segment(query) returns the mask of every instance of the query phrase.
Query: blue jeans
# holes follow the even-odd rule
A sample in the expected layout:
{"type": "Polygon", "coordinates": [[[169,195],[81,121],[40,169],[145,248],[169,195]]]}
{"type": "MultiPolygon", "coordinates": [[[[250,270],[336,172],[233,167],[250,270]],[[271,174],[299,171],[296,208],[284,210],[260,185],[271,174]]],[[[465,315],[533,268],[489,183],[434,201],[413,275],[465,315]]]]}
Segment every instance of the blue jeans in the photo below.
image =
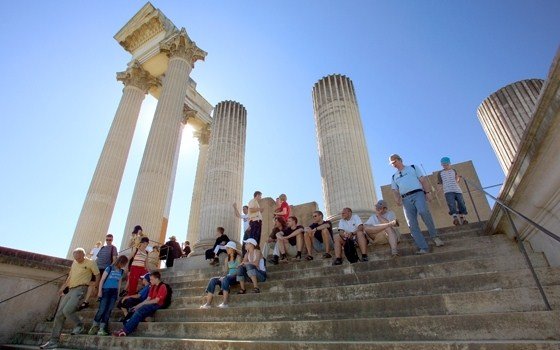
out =
{"type": "Polygon", "coordinates": [[[94,324],[102,323],[107,327],[110,316],[115,304],[118,297],[118,288],[102,288],[102,295],[98,310],[94,318],[94,324]]]}
{"type": "Polygon", "coordinates": [[[402,201],[404,208],[404,212],[407,223],[411,231],[411,234],[418,248],[426,250],[428,249],[428,245],[420,229],[417,216],[420,215],[428,229],[430,237],[433,238],[437,237],[437,232],[430,212],[426,200],[426,195],[421,191],[405,197],[402,201]]]}
{"type": "Polygon", "coordinates": [[[131,333],[136,329],[138,325],[143,319],[152,315],[161,307],[157,304],[149,304],[143,306],[134,312],[131,318],[124,323],[124,329],[127,335],[131,333]]]}
{"type": "Polygon", "coordinates": [[[238,283],[236,280],[236,276],[234,275],[228,275],[224,277],[217,277],[211,278],[207,287],[206,290],[207,293],[214,293],[217,285],[221,286],[222,291],[228,292],[228,294],[230,290],[230,286],[238,283]]]}
{"type": "Polygon", "coordinates": [[[457,215],[455,214],[465,215],[467,214],[467,210],[465,204],[462,193],[448,192],[449,193],[445,193],[445,196],[449,211],[449,215],[457,215]]]}
{"type": "Polygon", "coordinates": [[[242,265],[238,267],[237,274],[237,281],[244,281],[252,276],[256,276],[258,282],[262,282],[266,281],[266,272],[264,271],[259,270],[255,265],[249,264],[245,264],[247,265],[242,265]]]}

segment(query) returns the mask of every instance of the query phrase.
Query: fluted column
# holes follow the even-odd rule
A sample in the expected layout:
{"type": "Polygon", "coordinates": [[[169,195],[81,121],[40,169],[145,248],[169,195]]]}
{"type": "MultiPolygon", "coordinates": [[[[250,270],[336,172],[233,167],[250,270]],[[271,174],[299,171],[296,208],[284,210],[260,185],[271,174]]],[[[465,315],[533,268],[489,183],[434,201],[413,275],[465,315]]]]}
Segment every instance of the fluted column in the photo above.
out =
{"type": "Polygon", "coordinates": [[[196,174],[194,184],[189,217],[187,239],[190,240],[193,245],[197,243],[199,238],[201,204],[201,200],[203,193],[204,179],[206,171],[210,134],[210,129],[208,125],[206,127],[194,133],[194,136],[198,139],[199,145],[199,151],[196,174]]]}
{"type": "Polygon", "coordinates": [[[206,53],[198,48],[190,39],[183,28],[180,33],[160,45],[160,49],[169,56],[168,67],[163,80],[162,89],[157,106],[138,175],[123,237],[122,246],[126,246],[130,236],[130,232],[135,225],[141,225],[149,238],[160,242],[164,240],[166,231],[165,212],[171,181],[173,177],[173,169],[183,114],[184,99],[187,91],[189,74],[193,67],[194,62],[205,57],[206,53]]]}
{"type": "Polygon", "coordinates": [[[117,80],[124,82],[123,94],[107,137],[82,208],[68,252],[68,257],[71,258],[73,250],[77,247],[82,247],[87,250],[94,246],[96,241],[103,241],[108,230],[119,190],[142,103],[148,90],[153,86],[158,84],[157,80],[144,70],[136,60],[126,71],[117,73],[117,80]]]}
{"type": "Polygon", "coordinates": [[[247,111],[240,103],[232,101],[220,102],[215,108],[212,125],[212,134],[210,140],[204,184],[202,188],[202,202],[201,207],[199,237],[198,242],[195,246],[195,252],[199,253],[208,247],[212,246],[215,240],[215,229],[219,226],[224,227],[227,235],[234,240],[239,240],[239,220],[233,215],[232,204],[242,202],[242,187],[244,172],[244,163],[247,111]]]}
{"type": "Polygon", "coordinates": [[[522,136],[528,123],[531,120],[537,100],[544,83],[544,81],[539,79],[530,79],[521,81],[505,86],[494,93],[484,100],[477,110],[477,115],[488,138],[494,150],[504,172],[507,176],[510,167],[516,156],[522,136]]]}
{"type": "Polygon", "coordinates": [[[314,85],[313,92],[314,112],[324,201],[327,217],[336,220],[344,207],[350,207],[354,212],[364,217],[370,214],[376,199],[370,162],[354,88],[352,81],[344,75],[331,75],[321,79],[314,85]]]}

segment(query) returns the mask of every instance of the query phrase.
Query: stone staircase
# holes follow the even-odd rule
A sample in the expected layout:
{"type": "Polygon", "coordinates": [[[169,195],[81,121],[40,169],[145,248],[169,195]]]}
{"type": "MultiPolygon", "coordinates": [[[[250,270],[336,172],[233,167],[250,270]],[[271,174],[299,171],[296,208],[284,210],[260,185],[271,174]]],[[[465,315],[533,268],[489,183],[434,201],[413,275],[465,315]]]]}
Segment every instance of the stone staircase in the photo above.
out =
{"type": "MultiPolygon", "coordinates": [[[[209,278],[219,274],[217,266],[189,271],[167,270],[162,278],[174,288],[174,301],[169,309],[158,311],[153,322],[143,322],[132,336],[120,338],[83,335],[69,336],[70,324],[60,340],[65,347],[76,349],[164,349],[175,348],[198,349],[386,349],[440,350],[479,349],[560,349],[560,269],[550,267],[540,253],[529,253],[554,311],[546,311],[534,282],[515,244],[503,235],[486,236],[481,234],[480,225],[473,224],[440,230],[446,246],[432,249],[432,254],[417,256],[410,237],[405,234],[399,246],[402,257],[390,258],[388,246],[370,248],[370,262],[332,266],[330,260],[317,259],[311,262],[292,262],[269,267],[268,281],[262,284],[260,294],[237,295],[234,288],[228,309],[199,310],[204,290],[209,278]]],[[[32,348],[47,340],[52,326],[52,322],[39,322],[32,333],[17,334],[7,349],[32,348]]],[[[95,311],[91,308],[80,312],[89,327],[95,311]]],[[[120,328],[120,324],[113,322],[110,329],[120,328]]],[[[222,298],[218,295],[213,304],[218,304],[222,298]]],[[[112,316],[116,320],[119,316],[116,310],[112,316]]]]}

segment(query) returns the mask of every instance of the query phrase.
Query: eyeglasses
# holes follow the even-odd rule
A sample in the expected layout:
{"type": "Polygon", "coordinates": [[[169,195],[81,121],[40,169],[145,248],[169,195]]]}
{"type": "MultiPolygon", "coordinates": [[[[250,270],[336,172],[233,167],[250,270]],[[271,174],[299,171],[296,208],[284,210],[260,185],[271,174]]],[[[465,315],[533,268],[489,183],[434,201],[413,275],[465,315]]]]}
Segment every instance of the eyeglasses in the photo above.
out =
{"type": "Polygon", "coordinates": [[[106,239],[107,242],[113,241],[113,239],[106,239]]]}

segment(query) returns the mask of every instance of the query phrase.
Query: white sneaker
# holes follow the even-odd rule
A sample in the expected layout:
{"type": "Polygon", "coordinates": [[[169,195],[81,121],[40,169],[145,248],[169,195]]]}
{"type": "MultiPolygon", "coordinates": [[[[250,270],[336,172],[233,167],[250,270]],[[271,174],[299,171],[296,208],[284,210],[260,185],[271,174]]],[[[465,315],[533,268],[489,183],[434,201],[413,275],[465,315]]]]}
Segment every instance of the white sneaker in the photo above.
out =
{"type": "Polygon", "coordinates": [[[421,255],[428,254],[429,252],[429,251],[425,249],[421,249],[417,251],[416,254],[417,255],[421,255]]]}
{"type": "Polygon", "coordinates": [[[217,306],[220,308],[228,308],[229,306],[228,304],[222,303],[217,306]]]}
{"type": "Polygon", "coordinates": [[[435,237],[433,240],[433,241],[437,247],[439,247],[444,246],[444,242],[438,237],[435,237]]]}
{"type": "Polygon", "coordinates": [[[201,309],[210,309],[211,307],[211,305],[207,304],[203,304],[205,305],[201,305],[200,308],[201,309]]]}

